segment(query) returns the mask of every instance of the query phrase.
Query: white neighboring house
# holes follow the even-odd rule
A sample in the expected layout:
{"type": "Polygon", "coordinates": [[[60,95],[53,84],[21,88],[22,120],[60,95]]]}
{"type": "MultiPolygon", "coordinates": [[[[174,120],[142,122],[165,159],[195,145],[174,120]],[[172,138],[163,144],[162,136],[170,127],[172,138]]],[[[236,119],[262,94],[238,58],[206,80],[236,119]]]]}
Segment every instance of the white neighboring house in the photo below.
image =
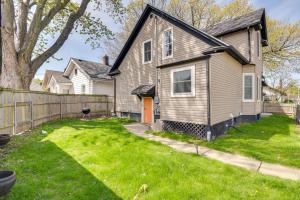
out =
{"type": "Polygon", "coordinates": [[[113,96],[113,79],[108,74],[111,68],[109,65],[109,60],[108,56],[103,56],[103,63],[99,63],[73,58],[71,58],[67,66],[63,72],[53,71],[47,70],[45,74],[44,82],[47,81],[46,88],[51,92],[55,93],[84,94],[101,94],[111,96],[113,96]],[[49,74],[52,76],[49,78],[49,74]]]}

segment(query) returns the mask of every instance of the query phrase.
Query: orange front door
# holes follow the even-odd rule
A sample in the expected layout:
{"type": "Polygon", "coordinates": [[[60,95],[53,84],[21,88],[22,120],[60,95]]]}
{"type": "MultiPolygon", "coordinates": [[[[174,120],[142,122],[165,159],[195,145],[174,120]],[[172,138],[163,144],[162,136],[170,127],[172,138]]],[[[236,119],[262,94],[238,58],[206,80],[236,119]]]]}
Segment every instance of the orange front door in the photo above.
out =
{"type": "Polygon", "coordinates": [[[152,121],[152,98],[150,97],[148,98],[143,98],[144,100],[144,123],[151,123],[152,121]]]}

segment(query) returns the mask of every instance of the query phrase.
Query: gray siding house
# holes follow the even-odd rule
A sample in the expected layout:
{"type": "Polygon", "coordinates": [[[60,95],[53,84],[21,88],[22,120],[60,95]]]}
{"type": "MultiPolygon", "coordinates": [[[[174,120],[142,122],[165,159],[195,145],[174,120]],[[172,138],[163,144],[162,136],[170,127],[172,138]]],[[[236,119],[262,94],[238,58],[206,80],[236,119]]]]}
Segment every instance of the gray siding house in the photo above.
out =
{"type": "Polygon", "coordinates": [[[157,8],[147,5],[143,13],[109,73],[115,78],[115,111],[118,116],[129,116],[145,123],[151,124],[160,123],[165,130],[183,132],[205,138],[209,130],[215,136],[221,134],[234,123],[245,121],[254,121],[259,119],[262,108],[261,96],[262,62],[262,47],[267,45],[267,33],[264,8],[222,23],[203,31],[195,28],[157,8]]]}

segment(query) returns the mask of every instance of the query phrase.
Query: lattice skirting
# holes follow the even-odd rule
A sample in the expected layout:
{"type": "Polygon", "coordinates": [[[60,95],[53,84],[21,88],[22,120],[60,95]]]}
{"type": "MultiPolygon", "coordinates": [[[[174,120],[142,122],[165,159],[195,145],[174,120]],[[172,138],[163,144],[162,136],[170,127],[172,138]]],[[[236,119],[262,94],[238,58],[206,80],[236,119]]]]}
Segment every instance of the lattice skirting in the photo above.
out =
{"type": "Polygon", "coordinates": [[[207,127],[207,125],[191,123],[183,122],[171,121],[163,120],[163,130],[173,132],[185,133],[186,134],[194,135],[200,138],[205,139],[206,139],[207,127]]]}

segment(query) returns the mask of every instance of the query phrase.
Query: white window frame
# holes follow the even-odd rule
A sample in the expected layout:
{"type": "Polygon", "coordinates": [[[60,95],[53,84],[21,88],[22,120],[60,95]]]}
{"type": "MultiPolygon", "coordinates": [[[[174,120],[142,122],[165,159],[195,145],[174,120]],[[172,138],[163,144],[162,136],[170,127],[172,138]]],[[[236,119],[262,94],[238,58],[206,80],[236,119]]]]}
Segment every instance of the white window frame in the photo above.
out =
{"type": "Polygon", "coordinates": [[[254,89],[255,83],[254,85],[255,81],[255,74],[253,73],[243,73],[243,86],[242,84],[243,90],[243,102],[254,102],[255,95],[255,91],[254,89]],[[245,76],[252,76],[252,99],[245,99],[245,76]]]}
{"type": "Polygon", "coordinates": [[[86,85],[84,84],[82,84],[80,90],[81,90],[81,94],[86,94],[86,85]],[[84,85],[84,92],[82,91],[83,87],[84,85]]]}
{"type": "Polygon", "coordinates": [[[165,29],[162,34],[162,57],[163,61],[165,59],[173,58],[174,51],[174,47],[173,32],[173,27],[168,27],[170,28],[165,29]],[[165,43],[164,45],[165,40],[165,38],[164,40],[165,35],[164,33],[168,31],[170,31],[171,29],[171,38],[172,50],[172,54],[168,56],[165,56],[165,43]]]}
{"type": "Polygon", "coordinates": [[[261,100],[261,81],[258,75],[257,77],[257,84],[256,88],[257,92],[256,90],[257,100],[257,102],[260,102],[261,100]]]}
{"type": "Polygon", "coordinates": [[[142,46],[142,63],[144,64],[148,64],[152,62],[152,60],[153,54],[152,56],[153,52],[153,46],[152,39],[148,39],[148,40],[143,41],[142,46]],[[150,44],[151,48],[151,57],[150,61],[145,62],[145,59],[144,61],[145,57],[144,52],[145,48],[144,50],[144,44],[148,42],[150,42],[151,46],[150,44]]]}
{"type": "Polygon", "coordinates": [[[190,66],[184,67],[173,69],[170,71],[171,85],[171,97],[195,97],[195,65],[190,66]],[[191,92],[187,93],[174,93],[173,88],[174,87],[173,80],[173,76],[174,72],[186,71],[184,70],[186,70],[191,70],[191,92]]]}
{"type": "Polygon", "coordinates": [[[261,40],[260,33],[258,30],[257,34],[256,38],[257,36],[257,48],[256,48],[258,60],[259,59],[261,58],[261,40]]]}

